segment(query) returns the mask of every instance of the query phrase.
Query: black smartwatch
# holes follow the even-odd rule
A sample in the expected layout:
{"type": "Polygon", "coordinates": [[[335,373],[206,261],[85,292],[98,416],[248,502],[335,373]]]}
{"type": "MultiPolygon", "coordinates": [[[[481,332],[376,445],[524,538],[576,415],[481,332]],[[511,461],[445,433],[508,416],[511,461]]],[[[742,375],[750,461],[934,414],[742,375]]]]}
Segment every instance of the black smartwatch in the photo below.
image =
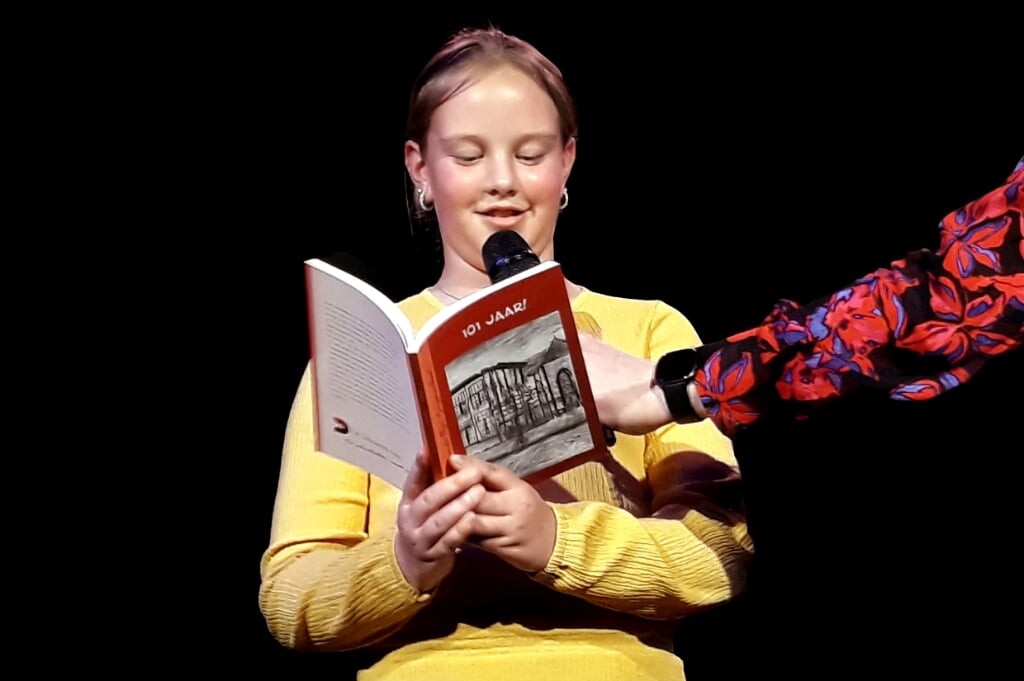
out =
{"type": "Polygon", "coordinates": [[[657,362],[654,375],[654,381],[663,391],[668,409],[676,422],[685,423],[699,420],[690,400],[687,387],[693,380],[696,372],[698,359],[696,349],[682,349],[665,354],[657,362]]]}

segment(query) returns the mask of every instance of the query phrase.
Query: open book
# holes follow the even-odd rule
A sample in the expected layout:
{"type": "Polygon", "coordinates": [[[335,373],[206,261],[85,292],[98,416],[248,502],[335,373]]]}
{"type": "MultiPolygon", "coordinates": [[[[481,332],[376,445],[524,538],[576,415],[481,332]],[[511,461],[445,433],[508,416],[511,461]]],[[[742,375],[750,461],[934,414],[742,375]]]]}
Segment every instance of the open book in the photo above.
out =
{"type": "Polygon", "coordinates": [[[586,373],[561,267],[554,261],[544,262],[474,293],[437,313],[416,333],[398,305],[367,282],[318,258],[306,261],[307,296],[310,331],[315,440],[318,451],[350,463],[401,488],[418,450],[426,446],[436,480],[452,472],[446,461],[451,453],[463,453],[504,465],[524,479],[535,481],[606,453],[607,447],[586,373]]]}

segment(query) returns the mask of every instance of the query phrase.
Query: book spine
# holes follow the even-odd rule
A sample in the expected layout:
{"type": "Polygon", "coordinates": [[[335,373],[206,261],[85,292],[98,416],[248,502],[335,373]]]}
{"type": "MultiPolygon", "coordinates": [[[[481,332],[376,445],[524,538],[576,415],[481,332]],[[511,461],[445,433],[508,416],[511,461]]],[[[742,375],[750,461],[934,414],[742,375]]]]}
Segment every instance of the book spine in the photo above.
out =
{"type": "MultiPolygon", "coordinates": [[[[560,311],[564,327],[566,331],[566,342],[570,357],[573,364],[579,386],[579,393],[588,417],[587,422],[594,443],[603,443],[604,448],[614,445],[616,438],[613,430],[607,428],[601,424],[598,416],[596,403],[588,376],[578,333],[577,318],[569,306],[560,311]]],[[[580,315],[579,321],[584,324],[586,331],[601,336],[599,327],[590,315],[580,315]]]]}
{"type": "MultiPolygon", "coordinates": [[[[318,398],[319,394],[316,365],[317,349],[314,308],[313,281],[314,272],[307,263],[304,267],[304,273],[306,293],[306,310],[307,330],[309,341],[309,353],[311,391],[315,402],[318,398]]],[[[317,451],[322,451],[322,437],[320,422],[320,415],[315,406],[313,424],[314,446],[317,451]]]]}
{"type": "Polygon", "coordinates": [[[448,418],[444,408],[444,397],[433,371],[428,343],[416,354],[410,355],[411,371],[417,394],[417,401],[424,439],[424,444],[427,448],[435,482],[449,474],[447,463],[448,456],[454,452],[447,426],[448,418]]]}

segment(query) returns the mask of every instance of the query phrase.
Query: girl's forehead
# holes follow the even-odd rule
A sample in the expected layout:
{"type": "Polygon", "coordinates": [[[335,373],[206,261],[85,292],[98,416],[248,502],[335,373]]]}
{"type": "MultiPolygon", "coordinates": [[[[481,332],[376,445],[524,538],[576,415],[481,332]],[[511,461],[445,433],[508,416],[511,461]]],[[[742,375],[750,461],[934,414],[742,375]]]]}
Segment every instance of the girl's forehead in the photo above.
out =
{"type": "Polygon", "coordinates": [[[502,69],[494,69],[475,78],[456,94],[437,108],[431,118],[431,131],[438,132],[460,128],[487,127],[526,127],[547,132],[548,127],[557,132],[559,124],[558,112],[553,101],[544,89],[529,76],[517,69],[509,67],[502,69]]]}

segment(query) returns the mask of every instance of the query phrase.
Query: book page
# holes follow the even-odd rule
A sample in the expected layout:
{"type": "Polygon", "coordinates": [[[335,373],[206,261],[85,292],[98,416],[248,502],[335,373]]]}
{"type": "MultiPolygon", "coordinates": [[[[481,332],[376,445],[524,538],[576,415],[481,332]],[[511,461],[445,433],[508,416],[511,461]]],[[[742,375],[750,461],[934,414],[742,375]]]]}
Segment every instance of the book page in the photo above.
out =
{"type": "Polygon", "coordinates": [[[421,428],[406,346],[406,335],[394,319],[395,312],[408,322],[396,305],[381,294],[367,294],[365,281],[353,284],[351,275],[307,263],[307,280],[314,383],[315,434],[318,450],[359,467],[399,487],[403,485],[407,470],[422,444],[421,428]]]}

